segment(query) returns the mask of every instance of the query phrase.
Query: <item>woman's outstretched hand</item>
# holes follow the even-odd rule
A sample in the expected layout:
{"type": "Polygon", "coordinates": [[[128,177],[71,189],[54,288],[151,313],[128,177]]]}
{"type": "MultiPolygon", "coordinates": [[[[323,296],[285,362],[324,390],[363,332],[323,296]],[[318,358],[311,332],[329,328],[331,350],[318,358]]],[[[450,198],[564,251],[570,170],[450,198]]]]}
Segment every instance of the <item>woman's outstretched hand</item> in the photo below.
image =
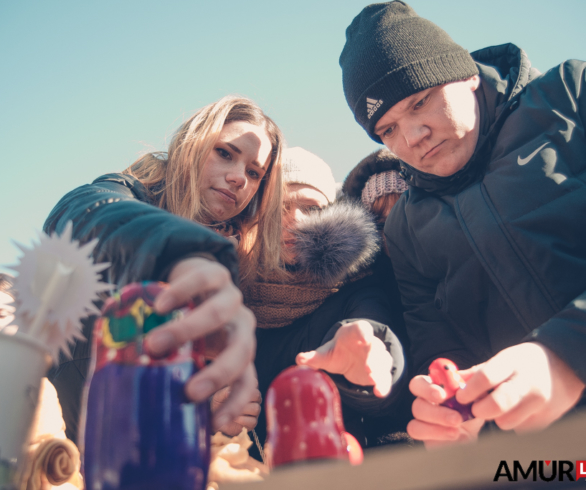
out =
{"type": "Polygon", "coordinates": [[[217,338],[222,338],[226,346],[218,353],[206,353],[215,360],[189,379],[185,387],[186,396],[195,402],[201,402],[226,386],[230,386],[229,395],[214,414],[214,428],[218,429],[235,420],[243,413],[246,405],[253,399],[257,384],[253,361],[255,350],[255,337],[254,332],[256,321],[251,311],[243,305],[241,292],[234,284],[228,270],[220,264],[201,257],[193,257],[178,262],[168,276],[169,287],[159,294],[155,302],[155,309],[160,315],[183,306],[193,299],[201,302],[181,318],[172,321],[150,332],[146,338],[146,347],[152,355],[162,356],[188,341],[208,336],[213,337],[217,345],[217,338]]]}
{"type": "Polygon", "coordinates": [[[385,397],[390,393],[392,384],[392,373],[393,359],[382,341],[374,335],[373,328],[369,321],[359,320],[341,326],[332,339],[314,351],[298,354],[295,361],[299,365],[305,365],[335,374],[341,374],[352,383],[364,386],[373,386],[374,394],[379,397],[385,397]]]}

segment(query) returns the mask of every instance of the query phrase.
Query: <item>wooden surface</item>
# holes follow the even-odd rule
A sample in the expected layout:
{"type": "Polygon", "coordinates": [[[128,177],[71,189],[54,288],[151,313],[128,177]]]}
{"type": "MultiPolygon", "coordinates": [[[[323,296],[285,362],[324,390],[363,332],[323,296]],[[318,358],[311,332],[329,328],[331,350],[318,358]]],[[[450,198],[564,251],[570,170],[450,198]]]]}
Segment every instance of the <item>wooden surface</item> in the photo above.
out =
{"type": "MultiPolygon", "coordinates": [[[[518,460],[525,469],[532,460],[568,460],[573,462],[586,459],[586,411],[569,416],[544,431],[520,436],[514,433],[495,433],[486,435],[475,444],[456,446],[428,451],[422,447],[406,448],[383,447],[366,452],[363,464],[355,467],[334,462],[302,464],[275,470],[265,482],[234,485],[222,485],[221,490],[306,490],[347,489],[358,490],[369,489],[416,490],[437,489],[484,489],[508,484],[512,489],[525,489],[530,483],[520,481],[511,483],[506,482],[506,478],[500,478],[498,483],[493,481],[501,460],[506,460],[512,472],[514,460],[518,460]]],[[[545,486],[559,489],[560,483],[531,482],[531,486],[545,486]]],[[[586,488],[586,479],[575,483],[570,482],[571,488],[586,488]]]]}

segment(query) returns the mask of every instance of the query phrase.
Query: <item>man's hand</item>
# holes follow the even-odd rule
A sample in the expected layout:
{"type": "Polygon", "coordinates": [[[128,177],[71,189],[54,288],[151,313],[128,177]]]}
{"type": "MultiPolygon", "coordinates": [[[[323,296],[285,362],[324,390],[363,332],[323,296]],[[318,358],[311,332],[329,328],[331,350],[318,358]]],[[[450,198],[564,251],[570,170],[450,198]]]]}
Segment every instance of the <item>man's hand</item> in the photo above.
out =
{"type": "Polygon", "coordinates": [[[379,397],[386,397],[391,392],[392,378],[391,372],[393,360],[384,343],[374,335],[372,326],[368,321],[360,320],[342,326],[336,333],[334,338],[314,351],[298,354],[295,361],[299,365],[306,365],[316,369],[321,369],[331,373],[344,375],[347,380],[355,384],[374,387],[374,394],[379,397]]]}
{"type": "MultiPolygon", "coordinates": [[[[248,432],[252,430],[256,427],[261,409],[262,397],[259,390],[255,389],[251,399],[245,406],[241,414],[233,421],[217,429],[229,436],[236,436],[240,434],[245,427],[248,432]]],[[[226,387],[215,393],[212,398],[211,403],[211,407],[212,413],[215,413],[227,399],[230,393],[230,388],[226,387]]]]}
{"type": "Polygon", "coordinates": [[[476,418],[463,423],[459,412],[438,405],[446,400],[446,393],[440,386],[434,385],[428,376],[417,376],[410,381],[410,390],[417,397],[412,408],[414,419],[407,426],[408,433],[415,439],[424,441],[427,447],[453,442],[474,441],[485,420],[494,420],[499,427],[505,430],[513,429],[519,432],[545,428],[572,408],[580,399],[585,385],[567,365],[549,349],[538,343],[528,342],[504,349],[485,363],[459,372],[466,382],[466,387],[456,393],[456,399],[463,404],[473,403],[472,412],[476,418]]]}
{"type": "Polygon", "coordinates": [[[462,443],[475,441],[485,421],[479,417],[463,422],[461,414],[456,411],[440,405],[447,399],[447,394],[441,386],[433,384],[431,377],[419,375],[413,378],[409,385],[410,391],[417,397],[413,403],[412,408],[414,419],[407,424],[407,431],[412,438],[424,442],[427,448],[442,446],[457,443],[462,443]]]}
{"type": "Polygon", "coordinates": [[[499,427],[505,430],[513,429],[519,432],[544,428],[570,410],[579,400],[585,385],[567,365],[555,354],[545,346],[534,342],[528,342],[505,349],[486,362],[461,373],[468,378],[466,387],[455,394],[460,403],[469,403],[475,401],[471,410],[475,416],[494,420],[499,427]]]}
{"type": "Polygon", "coordinates": [[[225,330],[226,347],[217,356],[214,361],[196,374],[186,384],[185,389],[187,397],[196,402],[203,401],[225,386],[231,387],[229,396],[214,415],[214,428],[219,428],[236,419],[253,396],[257,384],[255,371],[252,363],[255,350],[255,340],[254,331],[256,323],[254,316],[242,303],[242,294],[233,283],[227,269],[220,264],[203,258],[196,257],[180,261],[172,270],[168,279],[169,287],[159,294],[155,301],[155,308],[158,313],[163,314],[183,306],[195,298],[202,299],[201,303],[182,317],[155,329],[146,336],[146,346],[151,354],[162,356],[188,341],[225,330]]]}

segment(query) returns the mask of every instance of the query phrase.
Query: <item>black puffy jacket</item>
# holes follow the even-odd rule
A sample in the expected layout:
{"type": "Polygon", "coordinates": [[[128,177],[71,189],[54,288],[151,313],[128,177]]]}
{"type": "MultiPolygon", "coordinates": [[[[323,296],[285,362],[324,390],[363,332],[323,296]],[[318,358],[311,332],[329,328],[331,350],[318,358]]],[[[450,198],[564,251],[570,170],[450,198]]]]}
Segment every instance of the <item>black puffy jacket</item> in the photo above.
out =
{"type": "MultiPolygon", "coordinates": [[[[73,238],[84,244],[93,239],[99,239],[92,255],[96,263],[109,262],[110,266],[103,274],[106,281],[118,287],[135,281],[152,280],[164,281],[175,263],[184,258],[195,255],[204,255],[215,259],[230,270],[233,280],[237,282],[237,257],[233,246],[229,241],[207,228],[158,208],[150,203],[146,188],[136,178],[123,174],[110,174],[97,178],[92,184],[82,186],[70,192],[59,201],[45,222],[44,229],[46,233],[61,233],[69,220],[73,221],[73,238]]],[[[82,390],[89,367],[91,350],[91,335],[95,316],[83,319],[83,332],[89,342],[78,341],[71,347],[72,359],[62,355],[59,364],[49,371],[48,376],[57,389],[66,425],[66,434],[72,441],[77,441],[82,390]]]]}
{"type": "Polygon", "coordinates": [[[480,70],[481,84],[477,92],[481,121],[479,142],[474,156],[462,170],[450,177],[439,177],[422,173],[402,163],[411,188],[392,210],[385,227],[387,242],[406,311],[405,317],[417,371],[422,374],[435,357],[450,357],[463,369],[485,361],[504,348],[528,340],[539,341],[557,354],[586,382],[586,177],[586,64],[578,61],[567,61],[541,75],[531,68],[524,52],[512,44],[483,49],[472,54],[480,70]]]}

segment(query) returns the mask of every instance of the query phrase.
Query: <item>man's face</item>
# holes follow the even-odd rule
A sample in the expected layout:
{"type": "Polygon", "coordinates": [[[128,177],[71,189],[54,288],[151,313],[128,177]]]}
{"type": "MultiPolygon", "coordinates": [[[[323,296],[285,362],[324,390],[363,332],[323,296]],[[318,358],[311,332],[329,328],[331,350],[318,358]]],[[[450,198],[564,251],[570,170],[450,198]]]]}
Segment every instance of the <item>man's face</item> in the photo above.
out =
{"type": "Polygon", "coordinates": [[[452,175],[465,166],[473,154],[478,140],[479,130],[479,114],[478,103],[474,93],[480,82],[478,75],[469,79],[438,86],[424,90],[402,100],[389,109],[378,122],[375,127],[375,132],[386,146],[402,160],[418,170],[440,176],[452,175]]]}
{"type": "Polygon", "coordinates": [[[322,208],[328,205],[328,201],[324,194],[311,186],[300,184],[287,184],[284,199],[283,221],[282,242],[282,258],[285,263],[291,265],[296,262],[296,258],[294,250],[295,238],[293,232],[301,221],[312,211],[322,208]]]}

